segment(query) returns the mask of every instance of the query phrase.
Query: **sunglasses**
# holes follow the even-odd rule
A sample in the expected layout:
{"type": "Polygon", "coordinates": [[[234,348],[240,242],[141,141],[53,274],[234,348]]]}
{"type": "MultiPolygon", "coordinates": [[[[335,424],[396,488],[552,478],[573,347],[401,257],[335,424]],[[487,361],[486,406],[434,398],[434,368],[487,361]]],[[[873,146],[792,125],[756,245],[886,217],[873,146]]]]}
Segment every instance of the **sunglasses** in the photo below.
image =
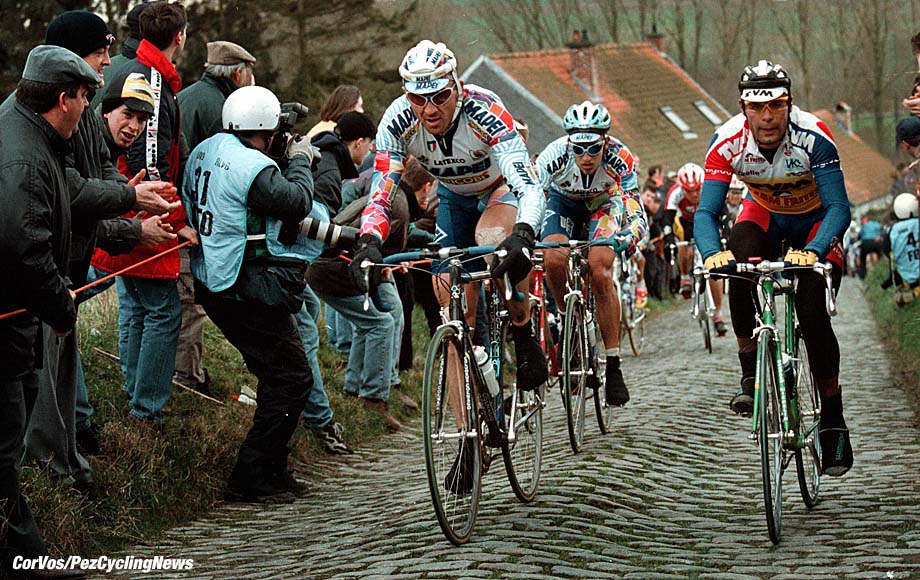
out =
{"type": "Polygon", "coordinates": [[[600,140],[588,146],[584,146],[573,143],[571,145],[573,153],[577,158],[586,154],[593,156],[601,152],[604,146],[604,140],[600,140]]]}
{"type": "Polygon", "coordinates": [[[771,112],[779,112],[785,109],[788,105],[789,101],[788,97],[783,97],[766,102],[754,102],[744,101],[745,110],[749,110],[755,113],[760,113],[769,108],[771,112]]]}
{"type": "Polygon", "coordinates": [[[421,108],[425,107],[429,100],[434,106],[438,107],[442,106],[448,102],[452,95],[454,87],[450,86],[435,93],[426,95],[414,93],[406,93],[408,100],[414,105],[421,108]]]}

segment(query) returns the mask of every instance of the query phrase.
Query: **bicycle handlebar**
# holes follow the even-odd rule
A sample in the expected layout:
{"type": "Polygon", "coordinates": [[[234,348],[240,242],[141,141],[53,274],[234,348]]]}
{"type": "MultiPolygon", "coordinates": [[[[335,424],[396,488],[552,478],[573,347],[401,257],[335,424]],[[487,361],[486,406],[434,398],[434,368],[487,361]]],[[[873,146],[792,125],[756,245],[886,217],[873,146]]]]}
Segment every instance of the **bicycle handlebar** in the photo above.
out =
{"type": "MultiPolygon", "coordinates": [[[[811,270],[822,275],[825,280],[826,289],[825,298],[825,306],[829,316],[833,317],[837,315],[836,299],[833,287],[832,271],[833,267],[831,263],[817,262],[810,266],[796,266],[784,261],[762,261],[757,263],[737,262],[734,266],[736,273],[751,273],[763,275],[767,275],[782,272],[788,270],[811,270]]],[[[720,275],[718,271],[705,270],[706,275],[720,275]]]]}

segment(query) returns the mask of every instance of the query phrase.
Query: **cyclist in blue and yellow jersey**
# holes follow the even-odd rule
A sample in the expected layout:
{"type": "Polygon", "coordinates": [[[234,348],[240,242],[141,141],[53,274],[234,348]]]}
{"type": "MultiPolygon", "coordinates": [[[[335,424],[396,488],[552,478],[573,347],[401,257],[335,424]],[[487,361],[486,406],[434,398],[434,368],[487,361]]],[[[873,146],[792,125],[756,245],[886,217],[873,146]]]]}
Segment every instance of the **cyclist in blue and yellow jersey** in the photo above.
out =
{"type": "MultiPolygon", "coordinates": [[[[633,155],[623,143],[607,134],[612,120],[605,106],[586,101],[569,108],[562,122],[568,135],[551,142],[537,158],[537,166],[543,187],[548,193],[547,209],[543,225],[543,240],[550,242],[563,242],[579,236],[582,227],[589,226],[588,239],[596,240],[618,237],[631,254],[647,235],[648,227],[640,196],[633,155]]],[[[597,309],[597,317],[603,338],[607,361],[605,390],[607,403],[611,405],[624,405],[629,399],[629,393],[620,369],[619,346],[620,302],[613,285],[612,266],[616,252],[612,246],[595,246],[590,249],[588,257],[597,309]]],[[[559,299],[565,295],[567,251],[545,252],[547,280],[554,296],[559,299]]]]}
{"type": "MultiPolygon", "coordinates": [[[[545,199],[524,143],[515,127],[513,118],[496,94],[478,86],[462,83],[456,75],[456,58],[444,44],[424,40],[407,52],[399,68],[404,94],[390,104],[378,126],[374,175],[368,205],[362,216],[360,234],[351,271],[358,286],[372,292],[379,281],[379,269],[363,270],[362,262],[382,263],[379,247],[389,233],[390,209],[409,154],[438,180],[438,205],[435,242],[443,246],[465,247],[496,244],[507,253],[492,264],[492,274],[500,288],[504,289],[504,277],[526,296],[532,264],[530,259],[543,218],[545,199]]],[[[533,390],[548,380],[547,361],[531,330],[529,302],[508,300],[512,323],[511,332],[515,347],[517,388],[533,390]]],[[[449,477],[445,485],[455,493],[469,492],[472,482],[469,457],[461,452],[451,471],[460,470],[461,477],[449,477]]],[[[479,284],[466,284],[467,322],[474,328],[479,284]]],[[[450,303],[450,292],[441,284],[434,284],[437,297],[443,307],[450,303]]],[[[485,268],[481,259],[466,264],[471,270],[485,268]]],[[[442,272],[441,263],[431,265],[434,273],[442,272]]],[[[460,386],[451,384],[452,392],[460,386]]]]}
{"type": "MultiPolygon", "coordinates": [[[[696,241],[708,269],[717,271],[753,257],[775,260],[786,246],[784,261],[796,266],[812,266],[818,258],[832,262],[834,286],[838,289],[842,274],[843,255],[840,241],[850,222],[850,210],[838,153],[829,128],[819,119],[793,105],[790,79],[783,67],[763,60],[744,69],[739,85],[741,112],[717,129],[708,149],[700,204],[696,214],[696,241]],[[721,251],[719,239],[719,218],[733,174],[748,186],[748,194],[729,237],[728,250],[721,251]]],[[[824,474],[841,476],[852,467],[853,455],[843,410],[839,377],[840,349],[824,303],[825,286],[821,275],[811,271],[800,271],[796,295],[796,311],[803,331],[812,372],[821,397],[820,441],[824,474]]],[[[733,328],[737,338],[742,372],[741,386],[730,407],[737,413],[751,413],[753,404],[756,344],[752,336],[756,317],[752,285],[735,280],[730,284],[729,301],[733,328]]]]}

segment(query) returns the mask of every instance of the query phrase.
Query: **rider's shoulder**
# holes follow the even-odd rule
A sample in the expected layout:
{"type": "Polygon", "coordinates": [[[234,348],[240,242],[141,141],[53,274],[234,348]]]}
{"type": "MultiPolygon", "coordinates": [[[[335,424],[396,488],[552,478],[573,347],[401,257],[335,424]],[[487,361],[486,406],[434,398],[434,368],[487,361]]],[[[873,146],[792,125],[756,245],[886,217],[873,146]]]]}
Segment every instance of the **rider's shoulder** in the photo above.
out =
{"type": "Polygon", "coordinates": [[[464,102],[471,102],[482,105],[488,108],[494,103],[497,103],[500,107],[505,108],[500,98],[497,94],[490,90],[475,84],[463,83],[463,90],[464,102]]]}
{"type": "Polygon", "coordinates": [[[392,138],[397,139],[403,138],[413,127],[417,122],[416,116],[410,105],[406,95],[402,95],[393,101],[382,116],[378,129],[378,134],[382,131],[386,131],[392,138]]]}
{"type": "Polygon", "coordinates": [[[726,136],[733,135],[743,132],[747,127],[746,118],[743,113],[738,113],[729,119],[719,127],[717,128],[715,132],[717,136],[726,136]]]}
{"type": "Polygon", "coordinates": [[[809,112],[803,110],[796,106],[793,106],[790,112],[790,126],[794,129],[800,131],[807,131],[829,140],[834,141],[831,131],[824,121],[817,116],[809,112]]]}

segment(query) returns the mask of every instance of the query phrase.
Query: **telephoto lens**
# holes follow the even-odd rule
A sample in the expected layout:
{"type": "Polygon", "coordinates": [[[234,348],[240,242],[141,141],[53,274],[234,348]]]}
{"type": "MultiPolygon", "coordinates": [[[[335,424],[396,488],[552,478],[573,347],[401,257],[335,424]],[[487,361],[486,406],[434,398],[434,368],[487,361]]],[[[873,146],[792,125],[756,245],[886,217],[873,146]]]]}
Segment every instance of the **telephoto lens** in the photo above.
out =
{"type": "Polygon", "coordinates": [[[353,248],[358,238],[359,230],[351,227],[338,225],[331,222],[325,222],[310,218],[305,218],[300,225],[300,234],[307,238],[323,242],[325,245],[345,249],[353,248]]]}

